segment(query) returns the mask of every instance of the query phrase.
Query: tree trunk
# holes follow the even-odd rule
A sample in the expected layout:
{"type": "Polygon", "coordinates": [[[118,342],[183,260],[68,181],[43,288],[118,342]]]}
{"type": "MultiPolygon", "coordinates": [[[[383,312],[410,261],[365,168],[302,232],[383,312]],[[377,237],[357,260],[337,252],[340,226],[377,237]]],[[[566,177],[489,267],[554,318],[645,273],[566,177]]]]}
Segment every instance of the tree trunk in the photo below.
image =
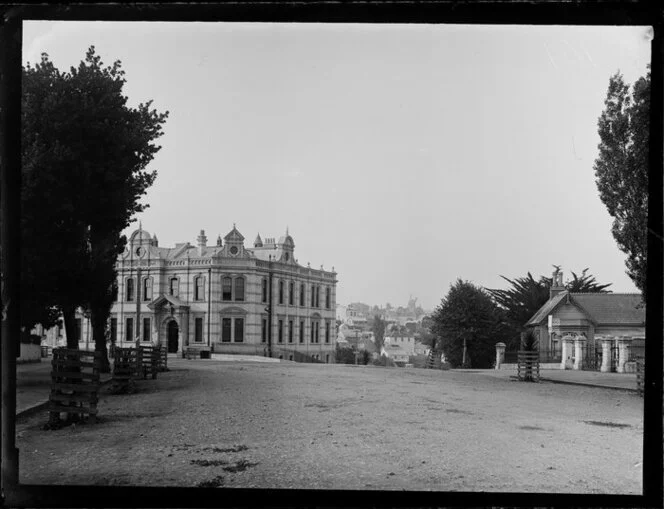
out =
{"type": "Polygon", "coordinates": [[[65,327],[66,339],[67,348],[72,349],[79,349],[78,339],[76,335],[75,306],[71,305],[62,306],[62,311],[63,319],[65,327]]]}
{"type": "Polygon", "coordinates": [[[100,361],[100,373],[110,373],[110,365],[106,342],[106,317],[108,313],[98,309],[91,309],[91,321],[93,337],[96,352],[101,352],[102,354],[100,361]]]}
{"type": "Polygon", "coordinates": [[[466,338],[464,338],[463,341],[463,345],[462,364],[462,368],[465,368],[466,366],[466,357],[467,349],[466,338]]]}

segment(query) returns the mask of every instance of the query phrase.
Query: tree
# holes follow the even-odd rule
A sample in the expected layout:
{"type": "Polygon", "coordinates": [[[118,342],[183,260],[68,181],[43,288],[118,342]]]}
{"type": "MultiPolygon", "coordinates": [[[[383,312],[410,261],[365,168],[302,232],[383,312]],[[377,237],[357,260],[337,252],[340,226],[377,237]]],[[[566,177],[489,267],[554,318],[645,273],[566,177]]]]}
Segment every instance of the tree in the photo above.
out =
{"type": "Polygon", "coordinates": [[[352,348],[346,347],[342,347],[337,344],[335,351],[335,362],[338,364],[355,364],[356,360],[356,352],[352,348]]]}
{"type": "MultiPolygon", "coordinates": [[[[515,349],[518,345],[520,335],[525,329],[525,325],[548,300],[550,294],[549,290],[553,282],[553,277],[541,276],[536,280],[529,271],[525,277],[510,279],[504,276],[500,276],[511,285],[506,289],[487,289],[489,294],[504,312],[505,321],[511,331],[507,343],[507,350],[515,349]]],[[[585,268],[579,275],[571,271],[572,279],[568,279],[564,285],[567,291],[576,292],[606,293],[608,288],[611,284],[597,284],[595,277],[587,273],[589,269],[585,268]]]]}
{"type": "Polygon", "coordinates": [[[382,348],[384,340],[384,336],[386,327],[386,322],[379,315],[375,315],[373,322],[372,330],[374,334],[375,345],[378,352],[380,352],[382,348]]]}
{"type": "Polygon", "coordinates": [[[150,109],[151,101],[131,108],[122,92],[125,81],[120,61],[105,67],[92,45],[80,65],[66,73],[59,72],[44,53],[40,64],[24,67],[24,167],[30,169],[36,187],[55,185],[57,190],[48,208],[34,198],[35,192],[31,187],[24,200],[31,213],[27,216],[39,226],[53,213],[61,222],[54,241],[62,245],[62,238],[68,239],[72,246],[66,249],[67,260],[49,260],[51,253],[34,251],[35,259],[44,261],[44,272],[60,274],[64,262],[68,276],[61,279],[69,285],[60,285],[46,301],[61,309],[68,332],[77,306],[90,311],[95,348],[103,353],[103,370],[108,370],[106,346],[108,317],[116,292],[116,257],[124,248],[127,239],[120,233],[132,222],[132,216],[148,207],[138,202],[156,177],[156,171],[147,171],[147,166],[161,148],[153,142],[162,135],[162,127],[169,114],[150,109]],[[72,285],[71,274],[76,276],[72,285]]]}
{"type": "Polygon", "coordinates": [[[610,78],[605,107],[598,121],[598,131],[600,136],[599,155],[594,164],[596,182],[601,199],[613,219],[612,233],[621,251],[627,254],[626,267],[629,276],[645,298],[646,292],[647,212],[648,181],[649,119],[651,78],[649,69],[646,76],[639,78],[633,86],[631,94],[629,85],[625,83],[621,74],[617,73],[610,78]]]}
{"type": "Polygon", "coordinates": [[[495,343],[501,341],[505,335],[505,328],[502,312],[485,290],[459,278],[436,309],[433,316],[434,323],[433,332],[437,335],[440,346],[447,360],[455,367],[490,368],[495,357],[495,343]]]}

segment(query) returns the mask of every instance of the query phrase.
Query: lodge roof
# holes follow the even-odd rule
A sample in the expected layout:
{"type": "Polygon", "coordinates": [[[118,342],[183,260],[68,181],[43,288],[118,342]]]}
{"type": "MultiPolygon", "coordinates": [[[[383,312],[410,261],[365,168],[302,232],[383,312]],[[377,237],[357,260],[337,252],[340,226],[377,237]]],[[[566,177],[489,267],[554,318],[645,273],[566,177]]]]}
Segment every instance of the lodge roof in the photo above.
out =
{"type": "Polygon", "coordinates": [[[642,303],[642,296],[637,293],[572,293],[565,291],[548,300],[526,324],[526,326],[534,326],[542,324],[557,307],[563,303],[570,303],[574,305],[590,319],[595,325],[610,324],[630,325],[641,326],[645,324],[645,309],[642,303]]]}

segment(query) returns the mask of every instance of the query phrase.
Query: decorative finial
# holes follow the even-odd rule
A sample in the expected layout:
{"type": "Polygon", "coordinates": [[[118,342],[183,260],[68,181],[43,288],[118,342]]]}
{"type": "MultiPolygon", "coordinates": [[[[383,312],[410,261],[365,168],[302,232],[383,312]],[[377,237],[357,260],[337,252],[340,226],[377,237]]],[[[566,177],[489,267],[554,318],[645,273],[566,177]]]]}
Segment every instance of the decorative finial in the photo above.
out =
{"type": "Polygon", "coordinates": [[[234,221],[233,226],[234,230],[236,228],[236,224],[234,221]]]}
{"type": "Polygon", "coordinates": [[[287,225],[286,232],[286,236],[289,236],[289,228],[287,225]]]}
{"type": "Polygon", "coordinates": [[[142,231],[142,224],[140,220],[139,221],[139,231],[142,231]]]}

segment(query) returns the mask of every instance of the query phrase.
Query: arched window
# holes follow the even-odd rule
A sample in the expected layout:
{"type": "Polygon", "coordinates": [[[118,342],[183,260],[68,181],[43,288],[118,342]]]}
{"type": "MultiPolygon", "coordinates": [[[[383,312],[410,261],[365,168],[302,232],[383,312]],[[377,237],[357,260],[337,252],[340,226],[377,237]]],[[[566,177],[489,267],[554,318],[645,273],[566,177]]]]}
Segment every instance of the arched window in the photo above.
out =
{"type": "Polygon", "coordinates": [[[222,301],[232,301],[232,277],[223,277],[222,280],[222,301]]]}
{"type": "Polygon", "coordinates": [[[317,286],[316,289],[316,298],[315,307],[319,308],[320,306],[320,286],[317,286]]]}
{"type": "Polygon", "coordinates": [[[170,279],[169,284],[169,291],[170,295],[177,297],[179,294],[179,279],[176,277],[174,277],[170,279]]]}
{"type": "Polygon", "coordinates": [[[300,306],[304,306],[305,304],[305,286],[306,285],[302,284],[300,286],[300,291],[299,302],[300,306]]]}
{"type": "Polygon", "coordinates": [[[235,280],[235,301],[244,301],[245,299],[245,281],[243,277],[237,277],[235,280]]]}
{"type": "Polygon", "coordinates": [[[315,307],[315,291],[316,287],[313,285],[312,284],[311,291],[311,306],[309,307],[315,307]]]}
{"type": "Polygon", "coordinates": [[[289,305],[294,305],[294,282],[292,281],[290,281],[289,286],[289,305]]]}
{"type": "Polygon", "coordinates": [[[330,309],[331,305],[331,292],[329,287],[327,287],[326,290],[325,301],[326,309],[330,309]]]}
{"type": "Polygon", "coordinates": [[[202,276],[197,276],[195,279],[194,300],[199,301],[204,300],[204,277],[202,276]]]}
{"type": "Polygon", "coordinates": [[[152,300],[152,277],[148,277],[143,280],[143,299],[144,301],[148,301],[152,300]]]}
{"type": "Polygon", "coordinates": [[[134,299],[134,279],[129,277],[126,281],[126,301],[133,301],[134,299]]]}
{"type": "Polygon", "coordinates": [[[283,305],[284,301],[284,283],[281,279],[278,284],[278,303],[283,305]]]}
{"type": "Polygon", "coordinates": [[[266,278],[263,278],[262,281],[262,302],[267,302],[268,284],[268,282],[266,278]]]}

